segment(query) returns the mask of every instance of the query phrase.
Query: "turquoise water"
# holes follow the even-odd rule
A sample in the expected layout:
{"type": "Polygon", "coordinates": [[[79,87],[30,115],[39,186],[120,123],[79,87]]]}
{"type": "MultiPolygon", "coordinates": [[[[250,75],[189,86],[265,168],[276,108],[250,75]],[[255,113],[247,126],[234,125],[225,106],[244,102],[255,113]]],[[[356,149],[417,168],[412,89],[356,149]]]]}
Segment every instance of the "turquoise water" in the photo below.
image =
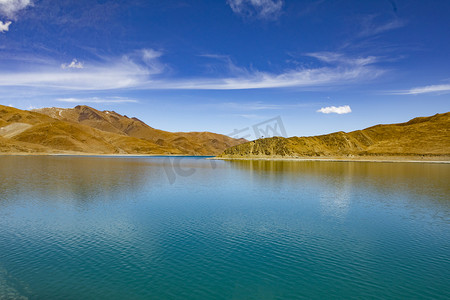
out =
{"type": "Polygon", "coordinates": [[[0,158],[0,299],[289,299],[360,298],[405,299],[450,299],[450,165],[441,164],[328,162],[211,161],[201,158],[163,158],[51,157],[5,157],[0,158]]]}

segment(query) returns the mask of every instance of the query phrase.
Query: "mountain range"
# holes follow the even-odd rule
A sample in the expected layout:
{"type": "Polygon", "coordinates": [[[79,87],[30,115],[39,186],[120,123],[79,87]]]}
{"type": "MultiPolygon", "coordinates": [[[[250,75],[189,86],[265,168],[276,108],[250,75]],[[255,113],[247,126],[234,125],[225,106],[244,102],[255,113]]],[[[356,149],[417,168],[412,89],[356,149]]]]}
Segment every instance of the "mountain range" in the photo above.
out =
{"type": "Polygon", "coordinates": [[[379,125],[346,133],[342,131],[324,135],[305,137],[276,137],[260,139],[234,146],[225,150],[219,157],[224,158],[335,158],[339,159],[346,158],[356,159],[361,158],[375,159],[380,158],[412,158],[446,160],[450,160],[450,112],[427,117],[421,117],[415,118],[405,123],[379,125]]]}
{"type": "Polygon", "coordinates": [[[77,106],[73,108],[49,108],[35,109],[31,111],[17,109],[12,107],[0,105],[0,153],[32,153],[55,154],[150,154],[173,155],[216,155],[228,148],[246,141],[242,139],[234,139],[224,135],[207,132],[169,132],[153,128],[136,118],[131,118],[112,111],[100,111],[88,106],[77,106]]]}
{"type": "Polygon", "coordinates": [[[44,108],[28,111],[0,105],[0,153],[53,154],[144,154],[167,155],[216,155],[221,158],[349,158],[354,159],[363,158],[412,158],[450,160],[450,112],[427,117],[418,117],[404,123],[379,125],[346,133],[342,131],[324,135],[305,137],[279,137],[263,138],[249,142],[244,139],[234,139],[224,135],[208,132],[169,132],[153,128],[135,117],[131,118],[113,111],[100,111],[88,106],[80,105],[73,108],[44,108]]]}

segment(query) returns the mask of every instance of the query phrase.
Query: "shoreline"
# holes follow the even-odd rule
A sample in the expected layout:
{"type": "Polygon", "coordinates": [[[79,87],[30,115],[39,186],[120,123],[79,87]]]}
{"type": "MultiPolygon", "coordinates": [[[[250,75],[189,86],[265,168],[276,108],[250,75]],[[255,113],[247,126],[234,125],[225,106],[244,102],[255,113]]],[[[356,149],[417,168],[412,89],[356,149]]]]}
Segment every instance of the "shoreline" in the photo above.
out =
{"type": "Polygon", "coordinates": [[[3,156],[65,156],[92,157],[167,157],[204,157],[209,160],[221,160],[225,161],[240,160],[267,161],[316,161],[339,162],[374,162],[397,163],[403,162],[412,163],[433,163],[450,164],[450,157],[446,156],[445,158],[440,160],[435,156],[431,156],[420,159],[417,157],[402,157],[396,156],[390,157],[386,156],[372,157],[355,157],[351,158],[347,157],[220,157],[212,155],[197,155],[175,154],[110,154],[88,153],[79,153],[75,152],[71,153],[26,153],[20,152],[18,153],[0,153],[0,157],[3,156]]]}
{"type": "Polygon", "coordinates": [[[381,157],[377,158],[371,157],[357,157],[353,158],[335,157],[313,157],[309,158],[299,157],[218,157],[210,158],[208,159],[221,160],[235,160],[274,161],[316,161],[339,162],[374,162],[397,163],[435,163],[450,164],[450,158],[448,157],[444,160],[436,160],[435,157],[428,157],[431,159],[421,159],[421,160],[405,157],[400,157],[381,157]]]}
{"type": "Polygon", "coordinates": [[[84,156],[107,157],[208,157],[210,158],[215,156],[213,155],[198,155],[176,154],[110,154],[88,153],[32,153],[0,153],[0,157],[3,156],[78,156],[82,157],[84,156]]]}

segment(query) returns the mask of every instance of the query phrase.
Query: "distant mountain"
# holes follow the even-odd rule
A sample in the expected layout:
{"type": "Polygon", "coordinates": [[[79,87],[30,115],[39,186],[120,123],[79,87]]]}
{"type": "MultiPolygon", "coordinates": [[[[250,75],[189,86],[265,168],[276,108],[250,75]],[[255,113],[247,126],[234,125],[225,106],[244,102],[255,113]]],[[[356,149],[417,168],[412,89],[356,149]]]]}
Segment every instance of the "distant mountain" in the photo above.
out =
{"type": "Polygon", "coordinates": [[[339,132],[324,135],[308,137],[294,137],[288,138],[276,137],[261,139],[245,143],[227,149],[219,156],[225,158],[318,158],[381,157],[438,157],[445,160],[450,160],[450,112],[427,117],[419,117],[404,123],[385,125],[379,125],[347,133],[339,132]]]}
{"type": "Polygon", "coordinates": [[[112,111],[100,111],[87,106],[78,106],[72,109],[52,108],[46,108],[27,111],[0,105],[0,152],[17,153],[83,153],[106,154],[168,154],[191,155],[215,155],[222,152],[227,148],[246,141],[231,138],[223,135],[207,132],[172,133],[153,128],[136,118],[129,118],[112,111]]]}

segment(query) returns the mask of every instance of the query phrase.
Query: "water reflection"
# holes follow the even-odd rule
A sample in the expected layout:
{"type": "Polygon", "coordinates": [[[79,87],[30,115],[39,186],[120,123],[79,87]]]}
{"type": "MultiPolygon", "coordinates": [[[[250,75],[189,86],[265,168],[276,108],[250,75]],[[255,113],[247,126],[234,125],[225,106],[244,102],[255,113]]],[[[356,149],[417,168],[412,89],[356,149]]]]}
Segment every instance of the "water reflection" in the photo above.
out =
{"type": "Polygon", "coordinates": [[[138,190],[147,184],[158,184],[164,179],[161,167],[156,163],[138,159],[132,160],[123,158],[75,157],[55,157],[45,156],[39,157],[5,156],[0,158],[0,205],[10,201],[39,199],[39,201],[72,201],[76,205],[82,206],[96,200],[112,200],[129,192],[138,190]]]}
{"type": "MultiPolygon", "coordinates": [[[[311,182],[311,178],[335,187],[336,197],[341,199],[346,198],[353,188],[360,186],[371,188],[380,193],[388,195],[401,192],[417,196],[422,195],[429,196],[443,205],[449,205],[450,185],[447,184],[450,177],[450,165],[446,164],[420,163],[397,163],[365,162],[339,162],[317,161],[277,161],[255,160],[237,160],[227,162],[231,167],[248,172],[255,178],[267,184],[281,184],[287,181],[296,182],[311,182]]],[[[339,202],[346,202],[345,199],[339,202]]]]}
{"type": "Polygon", "coordinates": [[[167,159],[154,157],[125,158],[91,157],[0,157],[0,298],[4,297],[2,289],[17,297],[21,295],[37,299],[59,298],[92,299],[166,299],[259,298],[268,297],[281,299],[308,298],[395,298],[436,298],[448,296],[449,241],[449,165],[415,164],[261,161],[217,161],[214,169],[209,161],[196,158],[177,158],[181,168],[196,170],[189,176],[177,176],[172,184],[167,177],[167,159]]]}
{"type": "Polygon", "coordinates": [[[199,188],[214,185],[216,178],[222,178],[224,173],[234,170],[236,188],[246,189],[246,185],[253,184],[255,188],[283,194],[286,189],[297,188],[299,192],[317,186],[317,197],[320,201],[323,213],[343,218],[347,213],[351,200],[364,186],[364,191],[370,189],[392,201],[394,195],[407,194],[410,202],[434,201],[443,207],[442,213],[448,216],[450,187],[447,183],[450,173],[450,166],[446,164],[416,163],[327,162],[323,161],[275,161],[255,160],[219,161],[213,164],[205,159],[174,158],[180,160],[180,167],[195,170],[191,176],[177,176],[174,186],[168,187],[170,183],[167,177],[167,158],[78,157],[52,157],[0,156],[0,206],[15,201],[51,201],[68,202],[81,208],[94,201],[113,201],[123,199],[142,190],[157,190],[164,186],[171,190],[176,190],[190,184],[199,188]]]}

